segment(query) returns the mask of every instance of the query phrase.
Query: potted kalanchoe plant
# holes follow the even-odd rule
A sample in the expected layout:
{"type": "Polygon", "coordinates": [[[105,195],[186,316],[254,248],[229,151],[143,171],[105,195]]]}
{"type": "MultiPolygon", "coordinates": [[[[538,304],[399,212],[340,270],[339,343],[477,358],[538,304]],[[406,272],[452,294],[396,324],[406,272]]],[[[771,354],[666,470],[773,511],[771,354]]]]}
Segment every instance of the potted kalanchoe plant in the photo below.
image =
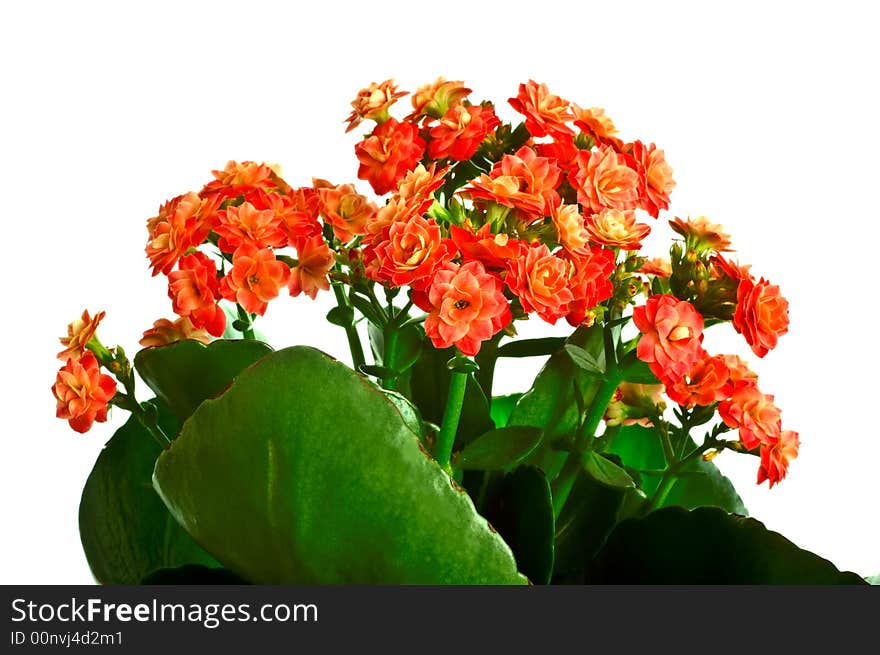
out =
{"type": "Polygon", "coordinates": [[[199,191],[174,197],[149,221],[146,253],[154,275],[166,275],[175,320],[160,319],[144,334],[135,358],[101,344],[96,332],[104,313],[85,314],[69,326],[56,383],[57,415],[85,433],[114,406],[132,415],[101,453],[83,491],[79,518],[83,547],[95,577],[102,583],[239,580],[255,583],[512,584],[639,582],[845,583],[862,581],[750,519],[736,491],[711,461],[721,453],[754,458],[758,483],[778,484],[798,454],[799,441],[745,360],[703,349],[703,331],[729,321],[758,358],[766,355],[788,329],[788,306],[779,288],[732,259],[728,234],[704,217],[667,220],[675,234],[668,258],[648,258],[639,251],[676,185],[662,149],[639,141],[623,141],[603,109],[579,107],[529,80],[508,103],[525,119],[517,125],[501,122],[491,102],[473,103],[463,82],[440,79],[412,93],[412,112],[398,120],[389,111],[403,93],[391,80],[362,89],[353,102],[347,130],[372,128],[355,146],[358,174],[382,200],[360,194],[353,184],[319,180],[294,188],[269,164],[231,162],[199,191]],[[291,297],[332,291],[337,303],[326,319],[346,332],[354,370],[307,345],[275,350],[255,336],[254,321],[285,288],[291,297]],[[495,363],[504,357],[546,357],[532,385],[513,395],[493,395],[495,363]],[[516,323],[534,319],[571,324],[571,336],[520,339],[516,323]],[[156,397],[137,398],[135,371],[156,397]]]}

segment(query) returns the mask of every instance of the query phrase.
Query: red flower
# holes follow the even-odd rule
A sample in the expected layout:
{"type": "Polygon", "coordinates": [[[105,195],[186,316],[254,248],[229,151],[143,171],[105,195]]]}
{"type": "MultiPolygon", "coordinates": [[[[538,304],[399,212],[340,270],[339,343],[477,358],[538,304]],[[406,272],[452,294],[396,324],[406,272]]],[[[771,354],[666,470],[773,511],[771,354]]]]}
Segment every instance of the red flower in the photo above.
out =
{"type": "Polygon", "coordinates": [[[459,265],[448,262],[436,272],[428,290],[412,293],[415,304],[428,313],[424,326],[426,334],[436,348],[445,348],[455,345],[464,355],[473,356],[479,352],[482,342],[490,338],[510,323],[512,318],[508,303],[503,293],[503,283],[497,275],[486,272],[481,263],[476,260],[459,265]]]}
{"type": "Polygon", "coordinates": [[[368,277],[386,285],[398,287],[409,285],[416,289],[422,289],[428,285],[436,270],[451,259],[455,253],[453,242],[443,238],[439,227],[433,219],[426,219],[420,216],[414,216],[405,222],[396,222],[390,225],[384,234],[382,240],[374,242],[373,246],[365,250],[365,266],[368,277]]]}
{"type": "Polygon", "coordinates": [[[314,300],[319,290],[329,290],[330,284],[327,276],[335,263],[334,254],[320,234],[301,241],[296,245],[298,259],[297,265],[291,268],[290,277],[288,284],[289,293],[294,298],[302,292],[314,300]]]}
{"type": "Polygon", "coordinates": [[[225,200],[237,198],[243,196],[247,197],[258,189],[268,190],[278,190],[285,193],[289,191],[289,187],[280,176],[275,166],[249,161],[241,162],[229,161],[223,171],[217,170],[212,171],[215,179],[204,186],[198,195],[203,198],[213,198],[218,205],[225,200]]]}
{"type": "Polygon", "coordinates": [[[265,248],[260,250],[249,244],[242,244],[233,255],[233,267],[221,281],[220,290],[223,297],[240,305],[249,313],[263,315],[267,308],[268,302],[278,296],[280,288],[287,283],[290,273],[288,266],[277,260],[271,249],[265,248]]]}
{"type": "Polygon", "coordinates": [[[349,242],[357,235],[366,234],[366,223],[371,220],[377,211],[375,204],[371,202],[364,196],[356,192],[354,186],[350,184],[335,186],[323,180],[314,180],[320,202],[320,213],[324,220],[332,226],[335,235],[343,243],[349,242]]]}
{"type": "Polygon", "coordinates": [[[648,363],[652,371],[660,379],[676,379],[688,373],[701,356],[703,319],[692,305],[667,294],[651,296],[643,306],[635,307],[633,311],[633,321],[642,334],[637,347],[637,357],[648,363]]]}
{"type": "Polygon", "coordinates": [[[546,245],[536,243],[529,246],[521,243],[519,256],[508,262],[508,273],[505,280],[509,288],[519,299],[525,312],[535,312],[545,321],[552,324],[569,313],[569,305],[575,298],[569,284],[570,265],[568,261],[551,253],[546,245]]]}
{"type": "Polygon", "coordinates": [[[667,395],[677,404],[691,408],[696,405],[707,406],[729,397],[733,389],[733,385],[729,378],[730,374],[723,355],[711,357],[704,350],[701,357],[686,375],[672,380],[664,380],[667,395]]]}
{"type": "Polygon", "coordinates": [[[565,135],[555,135],[553,141],[533,144],[533,147],[540,156],[556,160],[558,166],[567,174],[571,173],[573,175],[577,168],[576,158],[580,151],[574,142],[573,137],[565,135]]]}
{"type": "Polygon", "coordinates": [[[144,332],[139,344],[144,347],[148,347],[164,345],[187,339],[198,341],[206,344],[211,341],[209,333],[202,328],[195,328],[189,317],[184,316],[177,319],[173,322],[164,318],[156,320],[151,328],[144,332]]]}
{"type": "Polygon", "coordinates": [[[790,430],[782,430],[778,440],[775,444],[762,444],[760,450],[760,465],[757,477],[757,483],[760,484],[768,479],[770,488],[786,477],[790,461],[797,457],[800,443],[798,433],[790,430]]]}
{"type": "Polygon", "coordinates": [[[107,405],[116,393],[116,382],[109,376],[101,373],[99,365],[93,353],[87,351],[79,360],[69,359],[59,371],[52,390],[57,402],[56,417],[68,420],[71,428],[77,432],[84,433],[88,431],[95,421],[104,422],[107,416],[107,405]]]}
{"type": "Polygon", "coordinates": [[[548,87],[544,84],[539,84],[532,80],[525,84],[520,84],[517,96],[508,100],[509,104],[518,112],[525,116],[525,126],[531,135],[537,137],[573,134],[573,130],[564,123],[574,118],[569,102],[549,92],[548,87]]]}
{"type": "Polygon", "coordinates": [[[152,275],[157,275],[160,271],[167,275],[172,269],[180,257],[191,247],[196,247],[204,241],[216,220],[216,210],[219,203],[215,198],[201,199],[195,192],[173,198],[160,207],[158,215],[148,220],[147,225],[149,237],[145,251],[153,268],[152,275]]]}
{"type": "Polygon", "coordinates": [[[390,117],[387,121],[377,126],[369,137],[355,146],[355,152],[360,164],[357,177],[369,182],[377,194],[383,195],[395,189],[399,181],[418,164],[425,150],[425,142],[418,134],[416,126],[408,122],[399,122],[390,117]]]}
{"type": "Polygon", "coordinates": [[[610,277],[615,267],[615,258],[612,252],[598,247],[594,247],[583,254],[564,253],[560,256],[569,263],[569,286],[573,295],[573,299],[569,304],[566,319],[569,324],[576,327],[587,320],[591,310],[614,293],[610,277]]]}
{"type": "Polygon", "coordinates": [[[740,440],[747,449],[752,450],[760,444],[773,445],[779,440],[781,432],[781,412],[774,402],[774,396],[763,394],[756,385],[747,383],[736,385],[730,398],[721,402],[718,409],[720,416],[726,425],[739,430],[740,440]]]}
{"type": "Polygon", "coordinates": [[[485,224],[475,232],[469,221],[465,227],[450,225],[450,235],[465,261],[477,260],[481,262],[486,269],[506,270],[508,262],[518,256],[522,242],[504,233],[492,234],[490,224],[485,224]]]}
{"type": "MultiPolygon", "coordinates": [[[[276,225],[284,234],[287,242],[282,242],[279,247],[285,245],[293,246],[298,240],[322,234],[322,228],[318,219],[320,203],[316,189],[309,187],[304,187],[290,190],[289,195],[284,195],[259,189],[248,196],[248,201],[258,210],[271,210],[274,215],[276,225]]],[[[272,245],[276,241],[263,239],[265,245],[272,245]]]]}
{"type": "Polygon", "coordinates": [[[104,311],[99,312],[92,318],[89,314],[88,310],[84,310],[81,318],[76,320],[69,324],[67,330],[69,336],[60,338],[60,342],[65,348],[56,355],[62,361],[66,361],[70,359],[78,360],[83,354],[87,352],[86,346],[95,334],[100,321],[106,316],[104,311]]]}
{"type": "Polygon", "coordinates": [[[559,203],[559,196],[555,189],[559,185],[561,172],[555,162],[545,157],[539,157],[533,149],[524,145],[513,155],[504,155],[500,162],[495,164],[489,174],[483,174],[462,191],[464,195],[493,201],[505,206],[517,209],[532,217],[548,215],[552,206],[559,203]]]}
{"type": "Polygon", "coordinates": [[[428,156],[434,159],[449,158],[456,161],[464,161],[470,159],[487,135],[500,125],[500,121],[496,115],[492,106],[475,105],[471,106],[458,105],[449,109],[440,120],[440,124],[430,129],[431,140],[428,145],[428,156]]]}
{"type": "Polygon", "coordinates": [[[219,298],[219,286],[217,278],[217,270],[214,261],[201,252],[196,252],[182,258],[179,263],[179,270],[170,273],[168,277],[169,285],[168,294],[171,299],[174,312],[181,316],[188,316],[196,328],[203,328],[216,338],[223,334],[226,324],[226,315],[216,302],[219,298]]]}
{"type": "Polygon", "coordinates": [[[756,282],[753,278],[749,277],[741,280],[737,289],[737,305],[733,318],[733,327],[743,335],[754,353],[759,357],[763,357],[777,345],[778,337],[787,333],[789,324],[788,301],[780,295],[779,286],[773,285],[763,278],[756,282]]]}
{"type": "Polygon", "coordinates": [[[659,214],[659,210],[667,210],[669,205],[669,195],[676,185],[672,177],[672,167],[666,162],[664,151],[659,149],[652,143],[647,147],[641,141],[636,141],[627,148],[639,166],[639,172],[642,178],[642,188],[645,192],[640,205],[652,216],[656,218],[659,214]]]}
{"type": "Polygon", "coordinates": [[[608,146],[592,151],[579,151],[577,158],[577,172],[568,178],[577,191],[578,202],[586,208],[597,213],[606,208],[623,210],[637,208],[640,196],[640,181],[638,173],[628,165],[626,158],[608,146]]]}
{"type": "MultiPolygon", "coordinates": [[[[287,235],[280,222],[275,212],[271,209],[258,210],[248,201],[239,206],[231,206],[219,212],[219,221],[214,230],[220,237],[218,243],[220,250],[226,253],[231,253],[244,243],[248,243],[258,248],[271,247],[281,247],[287,244],[287,235]]],[[[264,197],[263,201],[268,201],[268,197],[264,197]]]]}

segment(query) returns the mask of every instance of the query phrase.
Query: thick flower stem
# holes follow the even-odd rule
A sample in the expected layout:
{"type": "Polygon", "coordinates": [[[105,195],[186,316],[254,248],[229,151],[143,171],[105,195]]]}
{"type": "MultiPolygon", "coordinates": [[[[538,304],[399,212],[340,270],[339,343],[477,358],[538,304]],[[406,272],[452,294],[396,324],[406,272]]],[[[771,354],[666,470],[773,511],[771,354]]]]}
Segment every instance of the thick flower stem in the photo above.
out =
{"type": "MultiPolygon", "coordinates": [[[[349,323],[344,326],[348,342],[353,364],[353,368],[358,372],[365,363],[365,357],[358,333],[353,323],[349,323]]],[[[332,287],[339,307],[351,307],[340,284],[333,284],[332,287]]]]}
{"type": "Polygon", "coordinates": [[[661,480],[654,494],[643,504],[642,515],[646,514],[658,507],[664,502],[677,478],[678,473],[689,463],[694,459],[703,455],[706,451],[719,446],[719,442],[710,436],[705,442],[679,461],[668,467],[661,480]]]}
{"type": "MultiPolygon", "coordinates": [[[[396,361],[398,334],[398,330],[394,326],[390,326],[385,330],[384,337],[384,351],[383,364],[385,368],[394,371],[396,366],[396,361]]],[[[397,377],[394,375],[383,380],[383,387],[390,390],[396,390],[397,386],[397,377]]]]}
{"type": "Polygon", "coordinates": [[[466,388],[468,374],[456,371],[452,373],[447,401],[440,431],[434,453],[435,458],[442,468],[451,474],[450,459],[453,446],[456,436],[466,388]]]}

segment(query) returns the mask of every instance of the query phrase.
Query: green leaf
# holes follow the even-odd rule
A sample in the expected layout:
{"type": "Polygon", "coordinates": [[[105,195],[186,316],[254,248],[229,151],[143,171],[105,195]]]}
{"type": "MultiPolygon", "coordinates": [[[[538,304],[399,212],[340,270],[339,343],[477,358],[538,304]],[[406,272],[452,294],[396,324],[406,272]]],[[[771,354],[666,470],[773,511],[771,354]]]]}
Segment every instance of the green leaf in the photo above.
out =
{"type": "Polygon", "coordinates": [[[272,351],[271,347],[261,341],[247,340],[219,340],[206,345],[193,340],[186,340],[167,345],[142,349],[135,357],[134,365],[141,378],[172,411],[180,422],[184,422],[204,400],[221,393],[242,370],[272,351]]]}
{"type": "Polygon", "coordinates": [[[492,498],[487,505],[485,515],[513,550],[520,571],[536,584],[548,584],[553,569],[554,553],[554,522],[550,488],[544,473],[534,467],[521,467],[512,473],[505,475],[495,489],[492,498]]]}
{"type": "Polygon", "coordinates": [[[381,325],[385,322],[384,318],[374,305],[370,301],[369,299],[357,294],[352,290],[349,294],[349,300],[353,306],[359,310],[368,320],[372,324],[381,325]]]}
{"type": "MultiPolygon", "coordinates": [[[[452,373],[446,364],[456,353],[454,348],[435,349],[430,342],[426,342],[420,358],[410,370],[410,391],[409,398],[419,409],[425,421],[441,426],[452,373]]],[[[491,418],[487,399],[481,388],[472,375],[468,375],[461,415],[456,436],[455,448],[460,449],[482,434],[496,427],[491,418]]]]}
{"type": "Polygon", "coordinates": [[[519,358],[524,357],[547,356],[553,354],[563,347],[566,339],[563,337],[549,337],[545,338],[527,339],[512,341],[500,346],[497,352],[497,357],[504,357],[519,358]]]}
{"type": "Polygon", "coordinates": [[[390,400],[401,415],[404,422],[408,428],[418,435],[423,444],[426,435],[426,431],[423,420],[419,411],[406,397],[399,393],[391,390],[381,389],[382,393],[390,400]]]}
{"type": "Polygon", "coordinates": [[[628,473],[622,468],[607,458],[594,452],[588,452],[584,454],[583,467],[586,473],[596,481],[607,486],[622,489],[632,488],[635,487],[635,483],[628,473]]]}
{"type": "Polygon", "coordinates": [[[244,371],[223,395],[204,402],[186,422],[177,440],[157,461],[153,483],[174,515],[224,566],[256,584],[523,584],[509,547],[476,511],[469,497],[428,456],[391,401],[370,382],[314,348],[296,347],[272,353],[244,371]]]}
{"type": "Polygon", "coordinates": [[[623,381],[632,383],[643,384],[660,384],[660,382],[651,370],[648,364],[636,357],[635,351],[631,351],[621,364],[620,372],[623,381]]]}
{"type": "Polygon", "coordinates": [[[191,564],[176,568],[166,568],[160,569],[144,577],[139,584],[146,585],[244,585],[251,584],[225,568],[212,568],[191,564]]]}
{"type": "Polygon", "coordinates": [[[575,365],[586,372],[601,376],[605,374],[604,366],[600,365],[598,359],[582,348],[573,344],[566,344],[564,349],[575,365]]]}
{"type": "Polygon", "coordinates": [[[506,426],[510,415],[519,399],[523,395],[520,393],[503,396],[497,396],[492,398],[491,402],[490,415],[492,420],[496,426],[501,427],[506,426]]]}
{"type": "Polygon", "coordinates": [[[354,311],[351,306],[343,305],[340,306],[336,306],[330,309],[326,316],[326,320],[330,323],[342,327],[348,327],[354,324],[354,311]]]}
{"type": "Polygon", "coordinates": [[[880,574],[879,574],[877,575],[876,575],[865,578],[865,581],[872,585],[880,585],[880,574]]]}
{"type": "MultiPolygon", "coordinates": [[[[143,577],[157,569],[193,563],[217,565],[214,559],[199,547],[171,515],[150,484],[155,461],[162,449],[135,417],[131,417],[114,435],[101,451],[83,489],[79,510],[79,526],[81,542],[92,573],[99,582],[105,584],[138,584],[143,577]]],[[[167,433],[174,434],[177,428],[173,419],[169,419],[167,410],[160,410],[160,422],[167,433]]]]}
{"type": "Polygon", "coordinates": [[[576,480],[561,513],[556,522],[555,559],[553,579],[554,583],[569,583],[582,584],[584,575],[589,563],[597,552],[616,523],[618,514],[622,505],[629,496],[634,495],[634,490],[627,491],[602,484],[582,472],[576,480]]]}
{"type": "Polygon", "coordinates": [[[589,583],[613,584],[865,584],[855,573],[840,572],[831,562],[798,547],[778,533],[770,531],[759,521],[730,514],[719,508],[705,507],[689,511],[679,506],[656,511],[641,519],[628,519],[620,523],[611,534],[592,564],[589,583]]]}
{"type": "MultiPolygon", "coordinates": [[[[687,475],[680,477],[676,480],[661,507],[678,505],[691,509],[702,506],[717,506],[735,514],[748,515],[747,510],[730,480],[722,474],[715,464],[698,458],[687,466],[684,471],[687,475]]],[[[660,437],[653,428],[646,428],[639,426],[622,427],[607,449],[608,452],[618,455],[626,467],[634,469],[655,471],[666,468],[660,437]]],[[[640,486],[648,496],[652,495],[658,486],[660,479],[660,475],[642,475],[640,486]]],[[[697,446],[691,439],[687,447],[689,451],[697,446]]]]}
{"type": "Polygon", "coordinates": [[[489,431],[467,445],[456,458],[453,463],[457,468],[464,470],[500,470],[514,467],[532,452],[541,441],[542,433],[540,429],[527,426],[512,426],[489,431]]]}

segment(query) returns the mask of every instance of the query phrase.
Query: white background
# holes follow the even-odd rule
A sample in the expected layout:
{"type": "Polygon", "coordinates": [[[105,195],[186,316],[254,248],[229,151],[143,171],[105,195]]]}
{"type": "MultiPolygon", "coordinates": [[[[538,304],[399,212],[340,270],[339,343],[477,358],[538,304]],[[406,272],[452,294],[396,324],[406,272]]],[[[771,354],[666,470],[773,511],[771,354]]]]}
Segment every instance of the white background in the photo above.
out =
{"type": "MultiPolygon", "coordinates": [[[[863,575],[880,573],[876,470],[880,459],[877,423],[876,268],[878,163],[877,40],[869,3],[732,3],[724,10],[711,3],[486,3],[447,1],[436,3],[186,3],[4,3],[0,13],[0,174],[2,225],[2,411],[0,583],[88,583],[92,581],[78,540],[77,507],[81,488],[102,445],[126,417],[120,412],[82,437],[55,418],[51,387],[57,367],[58,338],[83,309],[108,311],[100,332],[103,342],[135,352],[140,334],[159,316],[172,316],[162,280],[150,278],[144,253],[145,222],[165,199],[199,187],[230,159],[278,162],[293,185],[308,184],[312,176],[355,181],[354,134],[345,135],[343,122],[357,89],[392,76],[408,91],[439,76],[467,81],[475,100],[492,99],[503,117],[514,118],[505,101],[529,77],[548,84],[552,92],[585,106],[604,106],[626,139],[652,140],[665,150],[678,182],[669,215],[707,215],[730,231],[740,259],[781,287],[791,304],[791,331],[764,360],[756,360],[733,332],[710,330],[705,346],[748,355],[767,393],[775,393],[786,427],[799,430],[803,448],[786,481],[772,490],[754,484],[757,460],[727,453],[715,461],[735,482],[752,514],[797,543],[863,575]]],[[[322,321],[329,301],[281,298],[258,326],[277,346],[308,343],[348,360],[343,331],[322,321]]],[[[502,369],[502,392],[527,388],[533,367],[502,369]]],[[[651,242],[655,254],[663,254],[671,233],[661,216],[651,242]]],[[[534,320],[527,333],[543,332],[534,320]]]]}

